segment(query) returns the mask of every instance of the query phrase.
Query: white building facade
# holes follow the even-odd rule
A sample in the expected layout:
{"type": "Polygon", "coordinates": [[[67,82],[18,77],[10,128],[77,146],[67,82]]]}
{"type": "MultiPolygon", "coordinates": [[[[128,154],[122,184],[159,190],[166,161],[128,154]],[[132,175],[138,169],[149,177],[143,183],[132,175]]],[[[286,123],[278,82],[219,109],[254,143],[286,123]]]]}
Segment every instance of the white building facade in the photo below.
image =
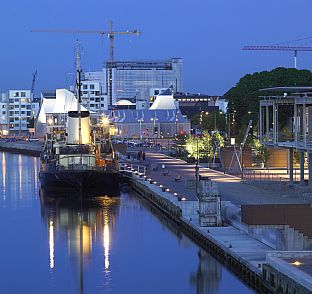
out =
{"type": "Polygon", "coordinates": [[[8,111],[8,115],[9,133],[12,134],[24,134],[28,133],[29,125],[30,120],[34,117],[32,110],[32,102],[33,96],[30,90],[10,90],[8,93],[7,107],[8,111]]]}

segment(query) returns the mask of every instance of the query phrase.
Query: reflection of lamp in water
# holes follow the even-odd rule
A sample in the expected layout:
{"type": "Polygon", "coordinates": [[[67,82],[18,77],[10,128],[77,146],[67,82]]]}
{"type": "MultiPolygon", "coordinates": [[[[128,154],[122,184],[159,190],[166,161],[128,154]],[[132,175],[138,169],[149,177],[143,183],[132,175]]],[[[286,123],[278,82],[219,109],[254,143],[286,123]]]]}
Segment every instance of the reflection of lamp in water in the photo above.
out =
{"type": "Polygon", "coordinates": [[[2,153],[2,172],[3,188],[3,197],[5,200],[6,194],[5,190],[6,192],[5,186],[6,188],[6,160],[5,153],[2,153]]]}
{"type": "Polygon", "coordinates": [[[104,215],[104,220],[103,237],[104,255],[105,261],[104,259],[104,264],[105,270],[108,270],[109,268],[109,251],[110,239],[109,222],[109,217],[107,212],[105,212],[104,215]]]}
{"type": "Polygon", "coordinates": [[[22,196],[22,157],[23,156],[19,155],[19,161],[18,159],[19,163],[19,181],[20,195],[20,199],[22,196]]]}
{"type": "Polygon", "coordinates": [[[54,267],[54,225],[52,220],[50,220],[49,227],[49,246],[50,262],[50,268],[53,269],[54,267]]]}
{"type": "Polygon", "coordinates": [[[82,227],[82,237],[83,245],[82,243],[83,255],[85,255],[90,254],[91,250],[92,240],[91,229],[89,225],[83,224],[82,227]]]}

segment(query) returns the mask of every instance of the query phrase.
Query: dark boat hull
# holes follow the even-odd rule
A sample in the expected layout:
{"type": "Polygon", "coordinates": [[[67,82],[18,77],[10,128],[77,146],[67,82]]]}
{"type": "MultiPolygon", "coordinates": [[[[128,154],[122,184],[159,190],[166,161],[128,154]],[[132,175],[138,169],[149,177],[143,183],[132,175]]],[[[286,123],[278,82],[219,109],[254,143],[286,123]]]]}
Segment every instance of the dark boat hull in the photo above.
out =
{"type": "Polygon", "coordinates": [[[63,197],[64,193],[70,197],[77,198],[80,194],[84,197],[107,196],[111,197],[120,196],[119,179],[119,174],[114,171],[81,170],[68,170],[64,171],[40,171],[40,179],[41,187],[48,193],[53,193],[53,195],[58,195],[54,193],[60,192],[63,197]]]}

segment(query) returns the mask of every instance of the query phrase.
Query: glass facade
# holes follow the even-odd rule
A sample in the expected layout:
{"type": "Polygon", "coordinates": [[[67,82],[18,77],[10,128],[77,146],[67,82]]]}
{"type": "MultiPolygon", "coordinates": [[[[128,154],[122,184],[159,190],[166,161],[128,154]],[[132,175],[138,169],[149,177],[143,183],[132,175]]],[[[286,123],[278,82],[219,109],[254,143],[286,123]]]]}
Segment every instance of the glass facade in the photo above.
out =
{"type": "Polygon", "coordinates": [[[107,71],[111,66],[112,70],[112,83],[107,83],[109,94],[110,90],[109,87],[112,86],[112,100],[113,104],[122,99],[139,100],[149,100],[150,88],[167,88],[172,85],[175,91],[179,92],[183,92],[183,60],[180,58],[173,58],[169,60],[159,61],[123,61],[125,62],[117,61],[107,64],[107,71]]]}

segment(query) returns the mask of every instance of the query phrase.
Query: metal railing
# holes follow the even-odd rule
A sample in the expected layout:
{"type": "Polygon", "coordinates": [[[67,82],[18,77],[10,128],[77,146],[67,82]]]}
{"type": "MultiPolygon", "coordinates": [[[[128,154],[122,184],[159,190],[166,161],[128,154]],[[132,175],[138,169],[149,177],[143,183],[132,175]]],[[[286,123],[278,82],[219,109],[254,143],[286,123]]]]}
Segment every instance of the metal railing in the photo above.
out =
{"type": "Polygon", "coordinates": [[[132,172],[139,175],[145,176],[146,174],[146,166],[139,165],[126,163],[119,163],[119,171],[123,171],[132,172]]]}
{"type": "Polygon", "coordinates": [[[253,186],[259,187],[259,188],[276,192],[281,195],[284,196],[298,197],[311,198],[312,200],[312,188],[308,186],[300,186],[299,184],[295,184],[300,182],[300,172],[295,169],[294,168],[293,179],[294,182],[290,182],[289,177],[278,174],[271,173],[265,170],[261,171],[257,170],[247,170],[249,169],[243,171],[243,180],[247,183],[253,186]]]}

